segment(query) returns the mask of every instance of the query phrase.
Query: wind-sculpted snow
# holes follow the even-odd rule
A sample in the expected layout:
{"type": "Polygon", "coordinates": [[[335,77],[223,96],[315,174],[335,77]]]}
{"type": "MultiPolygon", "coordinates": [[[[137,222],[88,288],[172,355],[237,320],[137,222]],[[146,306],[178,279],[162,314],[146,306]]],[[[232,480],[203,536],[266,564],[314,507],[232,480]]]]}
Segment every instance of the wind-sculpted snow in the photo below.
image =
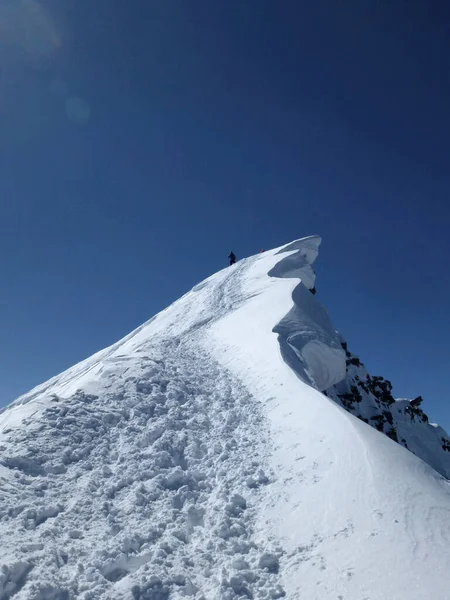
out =
{"type": "Polygon", "coordinates": [[[315,285],[315,276],[311,266],[317,255],[320,238],[308,238],[307,240],[294,243],[282,249],[282,253],[295,251],[278,262],[268,275],[273,277],[288,278],[297,277],[302,281],[292,292],[293,307],[289,312],[272,330],[278,334],[283,358],[302,379],[320,390],[324,390],[343,379],[346,371],[345,356],[339,337],[334,328],[325,309],[312,295],[308,290],[315,285]]]}
{"type": "Polygon", "coordinates": [[[283,247],[275,253],[275,257],[280,256],[280,258],[268,273],[269,277],[290,278],[296,278],[301,280],[304,285],[310,289],[314,287],[315,281],[315,273],[312,266],[318,255],[321,238],[317,236],[310,236],[310,237],[296,241],[283,247]]]}
{"type": "Polygon", "coordinates": [[[212,276],[127,337],[25,395],[0,414],[0,600],[185,600],[289,599],[340,600],[448,600],[450,499],[448,482],[411,453],[336,405],[351,401],[344,395],[349,384],[348,357],[323,307],[310,292],[316,278],[311,266],[317,255],[320,238],[313,237],[246,259],[212,276]],[[326,387],[334,402],[319,392],[326,387]]]}

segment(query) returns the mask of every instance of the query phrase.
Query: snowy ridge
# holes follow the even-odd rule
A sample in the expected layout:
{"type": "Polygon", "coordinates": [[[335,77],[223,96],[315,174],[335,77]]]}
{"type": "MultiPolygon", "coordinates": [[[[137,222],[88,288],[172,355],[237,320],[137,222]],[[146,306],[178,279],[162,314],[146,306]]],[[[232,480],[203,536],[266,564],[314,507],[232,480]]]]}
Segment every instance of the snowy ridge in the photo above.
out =
{"type": "MultiPolygon", "coordinates": [[[[354,385],[354,367],[324,308],[308,290],[314,286],[313,264],[321,239],[311,237],[247,259],[212,276],[127,337],[18,399],[0,414],[0,600],[194,599],[215,600],[289,598],[360,600],[448,599],[447,574],[450,568],[450,491],[448,481],[411,453],[361,421],[369,409],[357,417],[345,387],[354,385]]],[[[364,403],[375,407],[370,416],[385,412],[386,396],[370,382],[364,403]]],[[[433,453],[419,426],[413,434],[433,453]]]]}

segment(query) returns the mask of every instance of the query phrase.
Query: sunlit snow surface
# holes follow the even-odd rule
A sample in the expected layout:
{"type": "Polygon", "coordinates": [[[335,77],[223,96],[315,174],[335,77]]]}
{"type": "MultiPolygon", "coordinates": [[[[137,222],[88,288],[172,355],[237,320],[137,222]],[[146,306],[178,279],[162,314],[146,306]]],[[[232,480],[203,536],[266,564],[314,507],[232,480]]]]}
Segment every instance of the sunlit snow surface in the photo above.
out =
{"type": "MultiPolygon", "coordinates": [[[[18,399],[0,414],[0,584],[0,600],[135,599],[159,600],[185,598],[213,600],[289,598],[307,600],[448,600],[450,564],[450,490],[448,481],[411,453],[345,411],[320,392],[346,378],[346,354],[323,306],[308,290],[315,284],[312,268],[320,240],[314,236],[244,260],[210,277],[166,310],[115,345],[99,353],[18,399]]],[[[430,435],[439,436],[441,430],[409,427],[430,455],[443,450],[427,443],[430,435]]]]}

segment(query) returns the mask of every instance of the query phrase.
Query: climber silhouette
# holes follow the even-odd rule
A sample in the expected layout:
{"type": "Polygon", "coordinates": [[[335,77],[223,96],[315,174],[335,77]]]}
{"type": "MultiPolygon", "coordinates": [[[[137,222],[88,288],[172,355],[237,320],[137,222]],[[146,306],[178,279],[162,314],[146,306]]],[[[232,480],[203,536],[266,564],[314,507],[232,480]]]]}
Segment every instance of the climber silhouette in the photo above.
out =
{"type": "Polygon", "coordinates": [[[230,253],[228,257],[229,258],[229,262],[230,266],[236,263],[236,257],[232,250],[230,253]]]}

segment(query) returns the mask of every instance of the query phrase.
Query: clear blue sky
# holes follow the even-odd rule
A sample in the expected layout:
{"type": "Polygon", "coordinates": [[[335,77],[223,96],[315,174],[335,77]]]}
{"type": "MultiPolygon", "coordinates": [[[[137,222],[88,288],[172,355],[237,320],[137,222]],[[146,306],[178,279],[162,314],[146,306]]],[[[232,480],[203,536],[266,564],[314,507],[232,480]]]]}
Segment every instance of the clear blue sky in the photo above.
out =
{"type": "Polygon", "coordinates": [[[450,14],[444,3],[409,0],[394,2],[267,0],[141,0],[114,2],[107,0],[4,0],[0,8],[0,333],[0,405],[119,338],[187,291],[192,285],[225,265],[230,247],[241,257],[310,234],[321,234],[324,241],[318,265],[318,293],[351,346],[373,372],[391,379],[397,396],[424,395],[429,416],[450,429],[448,378],[450,326],[449,224],[450,214],[450,14]]]}

